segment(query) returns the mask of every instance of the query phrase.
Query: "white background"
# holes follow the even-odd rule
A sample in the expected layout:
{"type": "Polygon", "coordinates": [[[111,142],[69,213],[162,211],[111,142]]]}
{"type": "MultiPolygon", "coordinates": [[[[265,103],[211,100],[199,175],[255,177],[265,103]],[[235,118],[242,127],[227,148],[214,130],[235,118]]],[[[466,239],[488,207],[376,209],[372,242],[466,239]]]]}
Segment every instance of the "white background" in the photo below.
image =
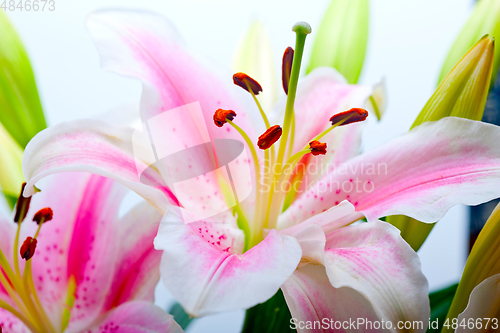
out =
{"type": "MultiPolygon", "coordinates": [[[[294,0],[204,0],[164,1],[96,0],[55,0],[55,12],[7,12],[23,39],[31,58],[44,108],[50,124],[96,115],[127,102],[137,102],[140,97],[140,83],[100,70],[97,52],[84,26],[85,17],[96,9],[108,7],[128,7],[154,10],[170,18],[193,49],[229,67],[237,43],[253,19],[258,18],[267,25],[276,55],[276,67],[280,64],[279,54],[288,46],[293,46],[294,36],[290,29],[294,22],[301,20],[309,22],[313,29],[317,28],[329,0],[300,1],[294,0]]],[[[408,130],[414,119],[434,90],[439,71],[446,54],[469,14],[473,4],[473,0],[372,0],[371,10],[369,48],[360,82],[372,85],[385,75],[388,89],[389,107],[384,119],[379,123],[371,119],[364,134],[364,149],[369,150],[408,130]]],[[[419,253],[424,271],[432,289],[440,288],[458,280],[465,262],[466,248],[466,210],[462,207],[455,207],[438,224],[419,253]]],[[[200,319],[192,324],[188,332],[236,332],[240,329],[244,311],[237,311],[200,319]]],[[[172,299],[168,292],[159,286],[157,304],[165,308],[172,299]]],[[[309,40],[305,58],[306,64],[311,44],[309,40]]]]}

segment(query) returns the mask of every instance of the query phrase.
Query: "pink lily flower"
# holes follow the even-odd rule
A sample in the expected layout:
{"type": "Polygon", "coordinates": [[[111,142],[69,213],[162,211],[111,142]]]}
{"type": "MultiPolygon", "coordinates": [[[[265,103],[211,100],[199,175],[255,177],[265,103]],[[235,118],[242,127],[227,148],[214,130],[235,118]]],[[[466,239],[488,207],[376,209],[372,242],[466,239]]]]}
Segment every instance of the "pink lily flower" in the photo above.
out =
{"type": "MultiPolygon", "coordinates": [[[[220,171],[215,159],[225,152],[217,147],[186,154],[181,158],[154,162],[150,155],[134,148],[145,142],[133,141],[135,130],[96,120],[81,120],[58,125],[39,133],[27,146],[23,163],[28,186],[25,195],[31,195],[35,182],[50,174],[72,170],[92,172],[121,182],[141,195],[164,215],[155,242],[156,248],[163,250],[161,268],[163,281],[187,312],[196,316],[253,306],[270,298],[281,287],[294,318],[302,320],[365,318],[372,320],[411,320],[427,322],[429,317],[428,288],[418,257],[400,236],[397,229],[376,219],[391,214],[403,214],[427,222],[435,222],[452,206],[459,203],[477,204],[500,196],[500,189],[494,184],[500,175],[500,129],[495,126],[462,119],[450,118],[420,126],[371,152],[359,155],[361,122],[333,129],[327,119],[343,110],[363,105],[372,92],[370,87],[349,85],[332,69],[317,69],[297,84],[297,69],[293,70],[287,92],[295,117],[295,131],[290,134],[290,105],[287,101],[282,132],[270,126],[261,143],[267,151],[255,150],[258,134],[266,131],[250,96],[219,74],[190,53],[168,21],[155,14],[125,11],[103,11],[90,16],[88,26],[101,53],[104,68],[142,80],[141,117],[146,124],[149,119],[166,115],[168,121],[148,123],[161,129],[151,133],[158,149],[164,150],[195,146],[206,137],[213,141],[245,138],[245,153],[230,163],[231,179],[220,171]],[[261,160],[285,163],[283,157],[306,166],[295,196],[287,198],[288,188],[281,188],[285,168],[275,174],[257,163],[261,160]],[[330,151],[324,157],[310,156],[309,142],[320,135],[330,151]],[[185,186],[177,186],[175,176],[194,168],[204,170],[185,186]],[[222,128],[214,125],[214,112],[221,108],[235,111],[236,117],[228,112],[223,113],[222,128]],[[234,206],[227,196],[232,186],[245,197],[234,206]],[[269,179],[258,175],[277,176],[275,191],[263,189],[269,179]],[[277,158],[270,150],[281,133],[277,158]],[[371,223],[350,225],[365,216],[371,223]],[[320,165],[322,172],[312,172],[308,165],[320,165]],[[291,201],[286,210],[281,213],[285,200],[291,201]]],[[[351,121],[354,114],[350,112],[332,117],[335,127],[351,121]]],[[[253,82],[246,88],[256,95],[258,90],[253,82]]],[[[300,63],[301,54],[294,54],[294,66],[300,63]]]]}
{"type": "Polygon", "coordinates": [[[0,217],[0,265],[1,269],[0,290],[0,325],[5,333],[44,332],[183,332],[171,316],[152,303],[155,285],[159,279],[159,265],[161,253],[153,249],[152,242],[157,230],[161,215],[148,204],[139,204],[122,217],[116,215],[127,189],[110,179],[83,173],[68,173],[51,177],[50,184],[43,185],[43,191],[33,197],[25,220],[21,224],[18,240],[22,241],[28,237],[34,238],[31,244],[36,244],[27,255],[23,247],[19,248],[15,242],[17,225],[4,217],[0,217]],[[39,210],[44,216],[41,222],[39,213],[35,218],[37,223],[31,221],[39,210]],[[20,252],[27,258],[26,262],[20,257],[20,252]]]}

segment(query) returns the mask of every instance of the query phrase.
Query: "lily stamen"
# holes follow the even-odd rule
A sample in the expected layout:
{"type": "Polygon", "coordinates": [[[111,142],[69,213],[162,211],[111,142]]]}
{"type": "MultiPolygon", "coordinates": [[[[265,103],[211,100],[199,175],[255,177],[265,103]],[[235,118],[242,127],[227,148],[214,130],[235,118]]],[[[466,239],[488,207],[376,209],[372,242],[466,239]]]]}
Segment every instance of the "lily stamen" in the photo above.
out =
{"type": "Polygon", "coordinates": [[[289,47],[285,50],[285,51],[283,55],[282,66],[282,82],[283,88],[286,94],[288,94],[288,87],[290,79],[292,68],[294,53],[294,52],[293,48],[289,47]]]}
{"type": "Polygon", "coordinates": [[[266,130],[261,136],[259,136],[257,144],[260,149],[265,150],[271,147],[275,142],[279,140],[282,135],[283,132],[281,126],[277,125],[274,125],[266,130]]]}
{"type": "Polygon", "coordinates": [[[326,143],[322,143],[316,140],[314,140],[309,143],[311,154],[316,156],[319,155],[325,155],[327,151],[326,148],[327,148],[327,144],[326,143]]]}
{"type": "Polygon", "coordinates": [[[26,184],[23,184],[16,206],[16,215],[14,219],[18,226],[14,243],[14,268],[9,263],[0,249],[0,284],[6,291],[9,296],[15,303],[20,311],[17,311],[0,299],[0,307],[15,314],[32,332],[47,332],[49,333],[56,332],[38,299],[33,281],[31,270],[31,259],[35,253],[37,242],[36,238],[43,222],[52,218],[52,210],[49,208],[45,208],[39,211],[35,216],[34,221],[40,224],[38,230],[34,237],[27,237],[19,249],[20,227],[28,212],[31,199],[31,197],[25,198],[23,194],[26,184]],[[22,275],[19,266],[19,257],[26,260],[26,263],[22,275]]]}
{"type": "Polygon", "coordinates": [[[244,73],[238,72],[233,75],[233,80],[234,84],[240,86],[251,94],[259,110],[266,127],[266,129],[270,127],[270,124],[266,115],[261,105],[256,96],[263,91],[261,85],[254,79],[248,75],[244,73]]]}
{"type": "Polygon", "coordinates": [[[254,79],[248,75],[244,73],[240,72],[233,74],[233,80],[234,84],[239,86],[244,89],[256,95],[263,91],[261,85],[254,79]]]}
{"type": "Polygon", "coordinates": [[[29,209],[31,198],[32,197],[24,197],[22,193],[23,193],[26,185],[25,181],[22,185],[21,192],[19,196],[18,197],[16,205],[16,213],[14,218],[14,222],[18,223],[22,222],[25,218],[29,209]]]}
{"type": "Polygon", "coordinates": [[[333,116],[329,119],[332,123],[332,125],[334,125],[340,122],[342,123],[338,125],[346,125],[355,122],[364,121],[367,117],[368,115],[368,111],[364,109],[360,108],[352,108],[348,110],[337,114],[333,116]]]}
{"type": "MultiPolygon", "coordinates": [[[[260,168],[258,160],[258,156],[255,148],[251,140],[244,130],[242,129],[232,121],[236,116],[235,112],[231,110],[218,109],[214,114],[214,122],[216,126],[221,127],[226,123],[230,124],[242,137],[245,141],[251,153],[254,166],[255,178],[256,204],[259,204],[260,200],[260,168]]],[[[247,244],[244,245],[247,246],[247,244]]]]}
{"type": "Polygon", "coordinates": [[[339,126],[350,124],[356,122],[364,121],[367,117],[369,112],[364,109],[360,108],[353,108],[346,111],[341,112],[331,117],[330,120],[332,122],[332,126],[328,128],[313,138],[311,141],[319,140],[335,128],[339,126]]]}
{"type": "Polygon", "coordinates": [[[228,120],[232,121],[237,114],[232,110],[229,110],[220,109],[216,110],[213,117],[214,123],[217,127],[222,127],[227,121],[228,120]]]}
{"type": "Polygon", "coordinates": [[[37,240],[29,236],[28,236],[21,246],[20,251],[21,258],[26,260],[27,261],[32,258],[35,253],[37,242],[37,240]]]}

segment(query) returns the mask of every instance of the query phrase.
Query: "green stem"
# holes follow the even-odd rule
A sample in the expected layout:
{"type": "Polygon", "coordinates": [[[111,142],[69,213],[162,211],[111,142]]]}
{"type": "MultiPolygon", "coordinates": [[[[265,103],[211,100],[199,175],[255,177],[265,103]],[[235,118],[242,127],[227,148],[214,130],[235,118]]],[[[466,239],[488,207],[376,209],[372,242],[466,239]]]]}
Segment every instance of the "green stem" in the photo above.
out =
{"type": "Polygon", "coordinates": [[[270,124],[266,115],[261,105],[253,91],[250,87],[251,86],[247,83],[248,90],[251,94],[254,100],[257,105],[263,120],[264,120],[266,128],[267,130],[270,126],[270,124]]]}
{"type": "Polygon", "coordinates": [[[298,80],[300,72],[301,64],[306,37],[311,31],[310,26],[306,23],[301,22],[294,25],[293,29],[296,33],[296,39],[294,57],[289,83],[283,128],[283,134],[281,138],[276,162],[277,172],[274,172],[267,208],[264,225],[269,226],[270,213],[273,202],[274,192],[280,175],[283,169],[283,162],[284,158],[289,134],[294,111],[294,105],[297,89],[298,80]]]}
{"type": "Polygon", "coordinates": [[[294,105],[296,95],[298,80],[300,72],[302,58],[304,49],[305,41],[307,34],[301,31],[297,31],[296,36],[296,40],[294,56],[294,61],[293,61],[289,84],[285,113],[283,128],[283,134],[280,141],[279,149],[277,158],[276,162],[281,165],[284,159],[284,156],[289,134],[290,132],[291,122],[293,117],[294,105]]]}
{"type": "MultiPolygon", "coordinates": [[[[230,120],[226,119],[227,122],[236,129],[243,138],[247,144],[251,152],[254,165],[255,173],[255,182],[256,204],[260,202],[261,193],[260,188],[260,183],[261,179],[260,174],[260,167],[257,153],[254,146],[252,142],[248,136],[240,127],[230,120]]],[[[259,213],[259,206],[258,204],[256,214],[259,213]]],[[[240,208],[240,214],[243,219],[243,215],[240,208]]],[[[245,246],[249,246],[246,240],[245,242],[245,246]]],[[[248,222],[246,227],[248,229],[248,222]]],[[[245,239],[247,236],[245,233],[245,239]]],[[[242,229],[244,232],[246,231],[242,229]]]]}

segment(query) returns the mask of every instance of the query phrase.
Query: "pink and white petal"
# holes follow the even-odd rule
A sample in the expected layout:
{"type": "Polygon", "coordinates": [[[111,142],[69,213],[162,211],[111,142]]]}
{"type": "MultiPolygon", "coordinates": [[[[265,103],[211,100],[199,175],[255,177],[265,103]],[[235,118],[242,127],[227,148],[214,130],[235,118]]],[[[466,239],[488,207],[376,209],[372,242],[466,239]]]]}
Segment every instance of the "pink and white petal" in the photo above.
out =
{"type": "Polygon", "coordinates": [[[500,146],[496,144],[500,139],[500,127],[480,122],[458,118],[448,117],[436,122],[428,122],[374,150],[354,158],[325,176],[294,202],[284,214],[282,218],[295,224],[312,216],[316,212],[329,208],[342,200],[348,200],[353,203],[357,211],[363,213],[369,221],[384,216],[401,214],[426,222],[434,222],[440,219],[448,209],[457,204],[476,205],[500,196],[500,188],[496,185],[500,179],[500,146]]]}
{"type": "MultiPolygon", "coordinates": [[[[38,239],[36,252],[31,260],[34,283],[41,301],[49,316],[53,322],[60,322],[62,313],[60,309],[64,306],[67,295],[68,278],[71,274],[71,267],[79,267],[85,264],[86,252],[97,244],[91,244],[89,238],[96,233],[97,224],[109,219],[117,213],[120,201],[126,192],[126,188],[108,179],[86,173],[64,173],[49,177],[41,184],[42,192],[36,194],[32,199],[29,212],[22,226],[20,239],[24,240],[27,236],[33,236],[37,228],[37,224],[32,221],[34,214],[43,207],[50,207],[54,213],[53,219],[42,226],[38,239]]],[[[21,260],[20,265],[22,270],[25,262],[21,260]]]]}
{"type": "Polygon", "coordinates": [[[50,177],[48,186],[43,186],[42,191],[33,197],[30,211],[24,224],[23,237],[33,234],[37,224],[28,222],[38,210],[44,207],[51,207],[54,213],[53,219],[42,226],[38,241],[36,253],[32,259],[33,275],[38,294],[45,308],[54,322],[61,322],[61,311],[67,297],[69,276],[74,276],[77,285],[75,302],[70,325],[83,327],[100,315],[104,300],[103,296],[111,284],[118,243],[114,242],[115,234],[113,224],[116,219],[121,200],[127,191],[125,187],[110,179],[85,173],[64,173],[50,177]]]}
{"type": "Polygon", "coordinates": [[[121,219],[114,224],[116,236],[115,237],[118,249],[115,264],[116,269],[114,273],[113,282],[106,296],[106,301],[104,305],[104,310],[108,310],[121,304],[128,301],[135,300],[153,301],[154,295],[154,289],[160,278],[159,266],[161,258],[161,252],[154,249],[153,241],[158,231],[159,224],[162,217],[149,203],[143,202],[136,206],[121,219]]]}
{"type": "MultiPolygon", "coordinates": [[[[182,333],[183,331],[179,325],[174,320],[172,316],[150,302],[135,301],[125,303],[111,311],[100,323],[86,329],[85,332],[92,333],[182,333]]],[[[67,333],[77,333],[77,331],[70,331],[67,333]]]]}
{"type": "Polygon", "coordinates": [[[185,225],[180,217],[168,212],[163,219],[155,243],[155,247],[164,251],[160,268],[163,282],[187,312],[194,316],[200,316],[230,310],[248,308],[265,301],[274,295],[282,284],[293,272],[299,263],[301,255],[301,249],[295,238],[279,234],[276,230],[272,230],[263,241],[243,254],[235,253],[231,245],[233,235],[228,233],[214,234],[213,222],[206,224],[202,221],[185,225]]]}
{"type": "MultiPolygon", "coordinates": [[[[141,101],[141,114],[144,121],[164,112],[190,103],[199,102],[204,116],[197,125],[203,127],[203,119],[211,139],[240,139],[238,133],[230,127],[219,129],[213,123],[213,113],[219,108],[235,110],[238,115],[236,121],[252,138],[256,138],[250,119],[247,105],[243,104],[242,100],[253,106],[252,111],[256,113],[256,108],[251,102],[251,97],[233,84],[231,73],[222,78],[214,70],[217,66],[205,63],[193,55],[181,40],[180,36],[169,20],[157,14],[144,11],[118,10],[101,10],[90,15],[87,22],[87,27],[95,42],[100,53],[103,68],[125,76],[137,78],[143,82],[143,95],[141,101]]],[[[164,132],[165,138],[184,134],[168,128],[164,132]]]]}
{"type": "MultiPolygon", "coordinates": [[[[207,144],[205,152],[202,144],[213,142],[218,139],[233,139],[242,142],[246,148],[246,156],[238,156],[233,164],[232,173],[234,178],[251,180],[252,171],[247,168],[252,159],[250,151],[237,131],[229,125],[219,128],[213,124],[213,114],[219,108],[235,110],[237,114],[236,123],[255,141],[257,137],[247,110],[258,114],[256,107],[249,94],[232,84],[232,76],[229,72],[221,76],[213,70],[218,66],[205,63],[194,56],[184,44],[170,21],[160,15],[144,11],[116,10],[103,10],[89,16],[87,26],[99,50],[103,67],[114,72],[141,80],[143,84],[143,94],[141,100],[141,113],[143,121],[148,123],[159,157],[167,156],[160,151],[171,151],[171,147],[183,148],[182,157],[173,157],[174,164],[161,171],[165,179],[181,170],[193,171],[196,166],[211,166],[216,164],[211,153],[212,146],[207,144]],[[194,104],[199,112],[183,112],[182,109],[194,104]],[[198,147],[189,151],[185,148],[198,147]]],[[[220,188],[216,177],[207,177],[208,182],[220,188]]],[[[225,202],[218,197],[212,196],[211,200],[218,199],[214,206],[219,206],[225,202]]],[[[192,207],[199,207],[202,203],[195,201],[192,207]]],[[[258,151],[259,156],[263,156],[263,152],[258,151]]],[[[189,205],[189,199],[183,206],[189,205]]],[[[188,178],[202,175],[200,173],[188,178]]]]}
{"type": "Polygon", "coordinates": [[[458,317],[458,323],[465,321],[467,329],[459,325],[456,331],[457,333],[468,332],[488,332],[499,328],[500,323],[491,321],[489,324],[488,329],[485,328],[487,318],[500,318],[500,274],[496,274],[486,279],[476,286],[471,293],[467,307],[458,317]],[[481,327],[475,324],[478,318],[482,318],[483,321],[481,327]],[[475,322],[472,328],[468,326],[469,320],[475,322]]]}
{"type": "MultiPolygon", "coordinates": [[[[23,173],[28,182],[24,195],[28,196],[34,193],[33,185],[42,178],[55,173],[73,171],[84,171],[111,178],[118,181],[138,193],[156,207],[159,211],[164,212],[168,203],[176,200],[170,190],[164,186],[164,181],[158,172],[153,168],[147,167],[155,161],[148,159],[139,160],[135,158],[132,142],[133,129],[116,125],[103,121],[91,119],[63,123],[49,128],[37,134],[28,144],[25,151],[23,161],[23,173]]],[[[141,145],[144,143],[134,141],[134,144],[141,145]]],[[[139,151],[148,151],[147,148],[139,151]]]]}
{"type": "Polygon", "coordinates": [[[22,323],[23,322],[9,312],[8,312],[2,308],[0,308],[0,327],[2,330],[2,332],[9,333],[32,333],[31,330],[26,327],[27,326],[22,323]]]}
{"type": "Polygon", "coordinates": [[[280,216],[278,220],[278,229],[282,234],[291,235],[309,225],[316,224],[320,226],[326,234],[328,233],[362,218],[362,215],[355,211],[355,208],[349,201],[345,200],[340,203],[319,214],[314,215],[308,219],[298,224],[293,225],[293,220],[283,218],[280,216]]]}
{"type": "MultiPolygon", "coordinates": [[[[370,223],[363,223],[338,229],[327,236],[325,255],[325,265],[328,277],[333,287],[337,288],[346,287],[352,288],[366,297],[371,303],[379,318],[390,321],[395,325],[399,321],[420,321],[427,323],[430,316],[430,311],[428,295],[428,283],[421,271],[420,261],[417,254],[411,248],[400,236],[399,230],[392,225],[379,221],[374,221],[370,223]]],[[[425,332],[425,327],[421,330],[414,330],[425,332]]]]}
{"type": "Polygon", "coordinates": [[[12,252],[13,246],[17,225],[13,220],[13,216],[9,218],[0,211],[0,249],[3,253],[5,257],[9,260],[12,258],[12,252]]]}
{"type": "Polygon", "coordinates": [[[281,288],[298,332],[376,332],[388,332],[382,329],[376,330],[359,325],[359,330],[357,325],[351,326],[351,322],[357,323],[358,319],[374,322],[380,320],[369,301],[360,293],[350,287],[335,288],[330,284],[323,265],[315,264],[308,264],[297,269],[290,279],[285,282],[281,288]],[[334,326],[339,324],[345,326],[334,326]]]}
{"type": "Polygon", "coordinates": [[[326,240],[325,234],[319,225],[315,224],[311,224],[299,230],[292,235],[298,242],[301,248],[302,252],[301,265],[311,262],[320,264],[324,264],[324,252],[325,248],[326,240]]]}

